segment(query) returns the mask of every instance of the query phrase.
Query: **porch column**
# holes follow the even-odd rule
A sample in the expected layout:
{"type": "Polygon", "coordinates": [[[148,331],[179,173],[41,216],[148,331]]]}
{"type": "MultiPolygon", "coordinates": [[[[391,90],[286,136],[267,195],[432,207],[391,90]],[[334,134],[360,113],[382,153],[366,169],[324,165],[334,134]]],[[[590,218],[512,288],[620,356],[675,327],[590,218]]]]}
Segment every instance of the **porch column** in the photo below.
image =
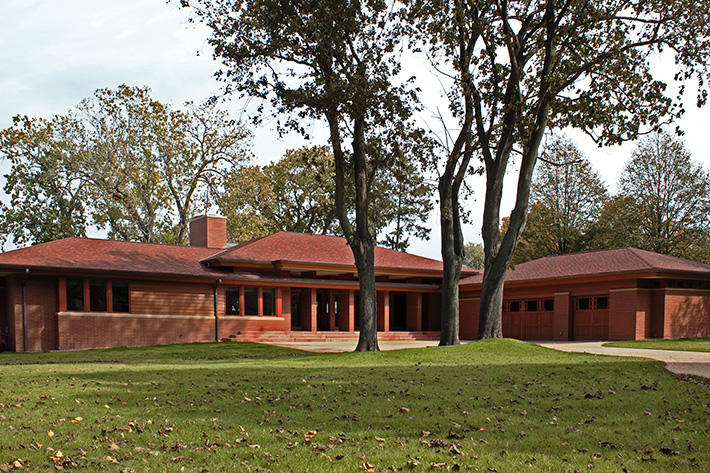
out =
{"type": "Polygon", "coordinates": [[[378,331],[389,332],[389,295],[390,295],[389,291],[378,292],[377,309],[378,314],[377,321],[377,327],[378,331]]]}
{"type": "Polygon", "coordinates": [[[336,331],[335,303],[334,305],[335,298],[332,290],[328,290],[329,298],[329,331],[336,331]]]}
{"type": "Polygon", "coordinates": [[[422,293],[407,293],[406,298],[406,329],[412,331],[422,331],[422,293]]]}
{"type": "Polygon", "coordinates": [[[340,331],[344,331],[353,332],[355,325],[355,294],[354,290],[346,290],[348,291],[341,292],[338,297],[338,323],[340,331]]]}
{"type": "Polygon", "coordinates": [[[106,311],[110,313],[113,312],[113,300],[112,281],[107,279],[106,284],[106,311]]]}
{"type": "Polygon", "coordinates": [[[264,288],[260,287],[257,290],[257,299],[258,311],[257,315],[260,317],[264,315],[263,312],[263,289],[264,288]]]}
{"type": "Polygon", "coordinates": [[[305,326],[304,328],[308,331],[315,332],[317,331],[317,299],[316,288],[309,288],[308,291],[309,296],[308,298],[310,310],[306,315],[305,326]]]}
{"type": "Polygon", "coordinates": [[[283,295],[282,288],[279,287],[275,289],[275,315],[278,317],[282,317],[283,308],[282,299],[283,295]]]}
{"type": "Polygon", "coordinates": [[[84,279],[83,282],[83,311],[86,312],[90,311],[90,283],[88,279],[84,279]]]}
{"type": "Polygon", "coordinates": [[[58,312],[67,312],[66,286],[66,278],[60,277],[58,280],[58,312]]]}

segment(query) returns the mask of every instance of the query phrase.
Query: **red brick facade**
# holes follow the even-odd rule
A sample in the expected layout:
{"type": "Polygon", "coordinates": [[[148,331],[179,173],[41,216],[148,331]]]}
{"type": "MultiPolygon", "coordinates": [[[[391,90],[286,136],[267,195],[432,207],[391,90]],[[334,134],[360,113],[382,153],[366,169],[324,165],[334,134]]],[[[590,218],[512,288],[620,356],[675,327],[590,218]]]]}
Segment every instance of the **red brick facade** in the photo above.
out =
{"type": "MultiPolygon", "coordinates": [[[[302,332],[354,332],[358,330],[358,284],[351,254],[342,238],[281,233],[222,250],[225,219],[209,217],[193,221],[191,237],[200,248],[82,239],[66,239],[0,254],[0,270],[8,274],[0,279],[0,334],[6,333],[5,350],[40,351],[229,340],[258,339],[260,334],[284,334],[302,332]]],[[[522,264],[509,273],[504,287],[503,336],[529,340],[575,340],[710,337],[710,266],[632,249],[620,250],[546,258],[522,264]]],[[[378,247],[376,255],[378,330],[384,333],[400,332],[436,334],[440,327],[442,263],[378,247]]],[[[481,274],[465,267],[460,289],[460,338],[473,340],[478,334],[481,274]]]]}

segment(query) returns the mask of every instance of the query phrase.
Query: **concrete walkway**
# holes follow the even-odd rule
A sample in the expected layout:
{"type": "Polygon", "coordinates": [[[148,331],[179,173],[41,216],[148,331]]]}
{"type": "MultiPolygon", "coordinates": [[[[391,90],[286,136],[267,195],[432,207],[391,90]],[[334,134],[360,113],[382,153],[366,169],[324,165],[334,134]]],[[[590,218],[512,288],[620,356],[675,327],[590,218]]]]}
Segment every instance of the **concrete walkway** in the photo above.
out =
{"type": "MultiPolygon", "coordinates": [[[[347,340],[345,341],[328,341],[306,342],[273,342],[268,344],[289,348],[298,349],[311,352],[326,353],[353,352],[357,344],[357,340],[347,340]]],[[[381,351],[404,349],[409,348],[420,348],[434,346],[438,346],[439,340],[403,340],[401,341],[378,341],[378,345],[381,351]]]]}
{"type": "Polygon", "coordinates": [[[699,376],[710,378],[710,352],[696,352],[646,349],[606,347],[602,346],[603,342],[549,342],[537,342],[538,345],[562,351],[618,356],[643,357],[661,361],[665,363],[668,370],[674,373],[699,376]]]}

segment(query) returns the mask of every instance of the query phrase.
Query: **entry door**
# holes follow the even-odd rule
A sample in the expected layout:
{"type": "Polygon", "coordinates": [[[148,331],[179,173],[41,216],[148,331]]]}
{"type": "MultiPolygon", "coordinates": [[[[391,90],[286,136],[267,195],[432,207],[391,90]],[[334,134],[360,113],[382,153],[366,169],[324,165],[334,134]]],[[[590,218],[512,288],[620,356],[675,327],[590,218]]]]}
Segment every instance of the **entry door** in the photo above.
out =
{"type": "Polygon", "coordinates": [[[583,296],[575,298],[574,320],[573,327],[573,338],[576,340],[607,340],[609,331],[609,300],[608,296],[583,296]]]}

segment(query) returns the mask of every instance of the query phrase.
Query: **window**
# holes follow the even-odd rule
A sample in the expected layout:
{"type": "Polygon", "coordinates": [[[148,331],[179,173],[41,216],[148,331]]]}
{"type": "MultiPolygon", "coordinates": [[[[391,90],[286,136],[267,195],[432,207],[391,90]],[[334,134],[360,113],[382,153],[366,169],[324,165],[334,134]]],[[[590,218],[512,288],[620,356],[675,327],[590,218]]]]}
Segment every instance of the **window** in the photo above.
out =
{"type": "Polygon", "coordinates": [[[244,288],[244,315],[258,315],[258,293],[257,288],[244,288]]]}
{"type": "Polygon", "coordinates": [[[609,304],[608,297],[604,296],[605,297],[597,297],[596,300],[596,309],[600,309],[604,310],[609,308],[609,304]]]}
{"type": "Polygon", "coordinates": [[[124,312],[126,313],[130,311],[129,298],[129,287],[127,281],[112,281],[112,306],[113,312],[124,312]]]}
{"type": "Polygon", "coordinates": [[[509,312],[520,312],[520,301],[511,301],[509,304],[509,312]]]}
{"type": "Polygon", "coordinates": [[[102,280],[91,280],[89,284],[90,291],[90,311],[106,312],[107,308],[107,300],[106,281],[102,280]]]}
{"type": "Polygon", "coordinates": [[[554,300],[552,299],[545,299],[543,302],[543,306],[544,306],[543,310],[546,311],[554,311],[554,300]]]}
{"type": "Polygon", "coordinates": [[[67,279],[66,284],[66,290],[67,310],[72,311],[84,311],[84,295],[83,280],[79,279],[67,279]]]}
{"type": "Polygon", "coordinates": [[[230,288],[226,290],[225,294],[226,304],[226,315],[240,315],[239,294],[239,288],[230,288]]]}
{"type": "Polygon", "coordinates": [[[583,298],[578,298],[576,299],[577,305],[576,309],[581,310],[591,310],[592,308],[592,298],[590,297],[581,297],[583,298]]]}
{"type": "Polygon", "coordinates": [[[264,288],[262,292],[263,302],[263,315],[267,315],[271,316],[276,315],[275,308],[275,288],[264,288]]]}
{"type": "Polygon", "coordinates": [[[526,303],[526,312],[537,312],[538,310],[538,301],[536,300],[528,300],[526,303]]]}

